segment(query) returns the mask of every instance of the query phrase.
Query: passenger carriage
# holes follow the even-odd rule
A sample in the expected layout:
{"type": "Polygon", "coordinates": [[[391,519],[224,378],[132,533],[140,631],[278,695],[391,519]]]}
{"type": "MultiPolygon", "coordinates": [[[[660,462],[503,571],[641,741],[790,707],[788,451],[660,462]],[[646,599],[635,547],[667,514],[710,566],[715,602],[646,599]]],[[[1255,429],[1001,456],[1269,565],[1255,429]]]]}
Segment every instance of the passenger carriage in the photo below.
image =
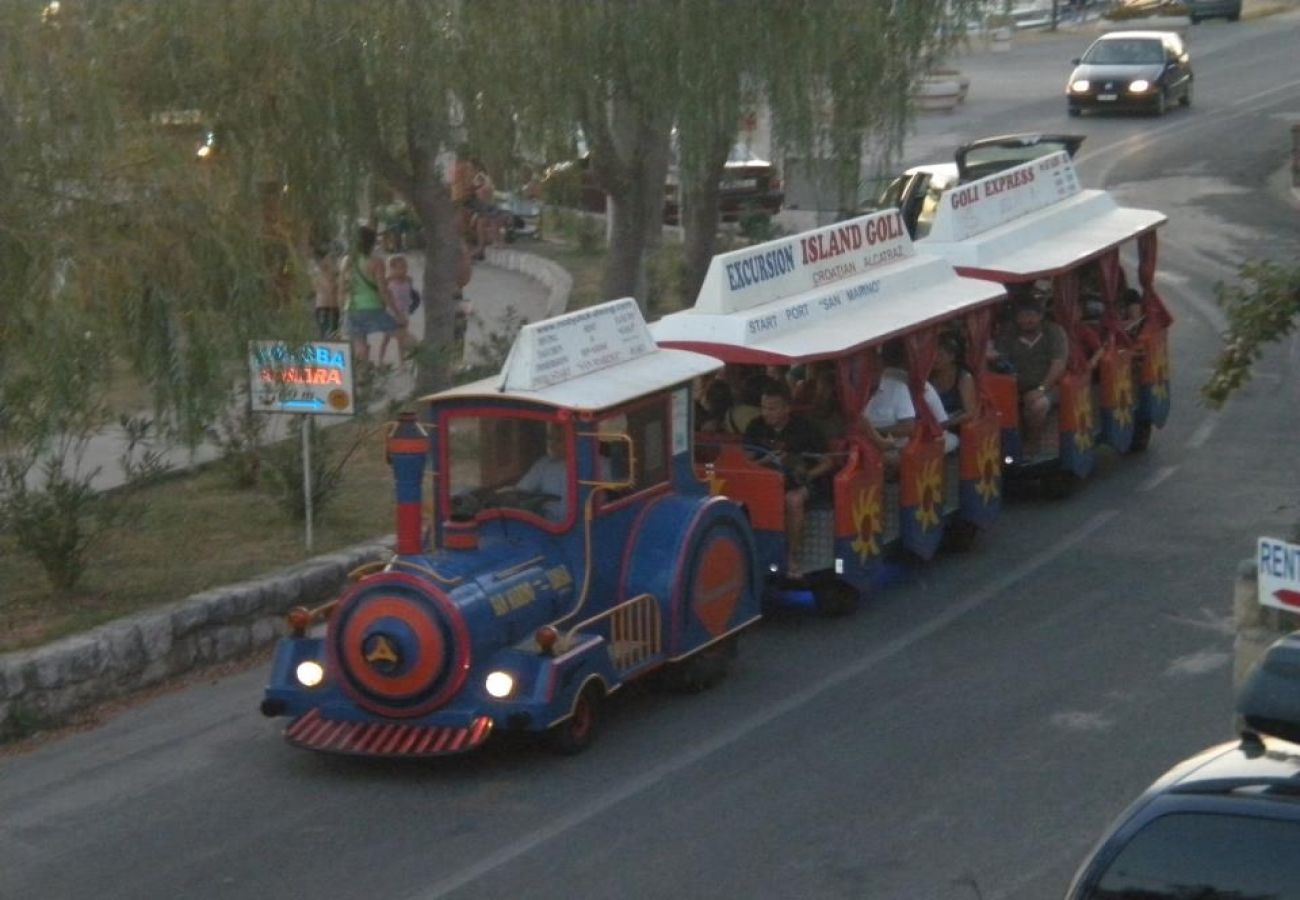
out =
{"type": "Polygon", "coordinates": [[[753,524],[762,565],[769,578],[768,601],[842,612],[888,577],[887,557],[897,549],[927,560],[936,553],[945,534],[965,542],[996,518],[1001,501],[1000,426],[990,394],[980,389],[980,409],[961,429],[958,451],[946,455],[942,430],[922,400],[922,389],[935,357],[939,328],[960,328],[973,355],[967,361],[979,382],[983,380],[982,352],[988,338],[992,307],[1005,296],[1001,287],[987,281],[959,277],[945,260],[917,249],[893,209],[714,257],[694,308],[666,316],[650,326],[660,346],[697,350],[734,365],[833,363],[844,434],[830,445],[839,462],[827,507],[811,509],[799,555],[805,575],[798,580],[787,578],[783,474],[755,461],[739,438],[723,439],[700,469],[714,491],[743,502],[753,524]],[[920,429],[901,454],[896,477],[887,477],[884,456],[864,431],[861,413],[879,377],[876,349],[893,337],[905,340],[910,388],[920,429]]]}
{"type": "Polygon", "coordinates": [[[340,598],[317,610],[291,612],[293,635],[279,644],[262,708],[267,715],[290,717],[286,739],[308,749],[362,755],[433,755],[470,750],[499,730],[545,733],[562,752],[581,750],[591,741],[601,700],[629,682],[655,672],[686,689],[706,686],[724,673],[738,633],[759,619],[760,583],[756,549],[744,510],[733,499],[711,495],[693,471],[689,384],[721,365],[710,356],[656,347],[633,299],[624,299],[523,327],[500,375],[424,398],[421,418],[405,414],[386,443],[397,485],[397,542],[391,558],[366,570],[340,598]],[[422,499],[426,482],[432,493],[431,517],[422,499]]]}
{"type": "Polygon", "coordinates": [[[940,195],[927,236],[917,241],[918,248],[949,260],[962,275],[989,280],[1011,290],[1049,281],[1052,311],[1070,341],[1067,370],[1059,385],[1056,421],[1057,444],[1035,459],[1026,454],[1021,440],[1019,398],[1014,377],[992,373],[984,378],[1002,416],[1004,461],[1012,474],[1063,475],[1069,481],[1087,476],[1093,468],[1099,443],[1122,453],[1146,449],[1153,428],[1164,425],[1170,409],[1168,330],[1173,320],[1155,286],[1158,229],[1167,219],[1161,212],[1120,206],[1109,192],[1082,188],[1069,155],[1062,150],[952,188],[940,195]],[[1121,251],[1134,247],[1141,316],[1133,323],[1126,323],[1118,302],[1127,280],[1121,262],[1121,251]],[[1095,288],[1095,297],[1081,297],[1085,277],[1095,288]]]}

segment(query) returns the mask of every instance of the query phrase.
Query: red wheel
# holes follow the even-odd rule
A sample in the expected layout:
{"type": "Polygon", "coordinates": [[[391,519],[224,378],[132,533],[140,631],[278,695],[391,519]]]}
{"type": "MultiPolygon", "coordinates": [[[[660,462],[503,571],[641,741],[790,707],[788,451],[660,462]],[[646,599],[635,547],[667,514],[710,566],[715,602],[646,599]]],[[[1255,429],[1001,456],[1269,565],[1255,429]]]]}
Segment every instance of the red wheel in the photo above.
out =
{"type": "Polygon", "coordinates": [[[578,695],[571,715],[551,728],[546,734],[547,742],[552,750],[563,755],[574,755],[583,751],[592,744],[597,736],[603,692],[597,684],[589,683],[578,695]]]}

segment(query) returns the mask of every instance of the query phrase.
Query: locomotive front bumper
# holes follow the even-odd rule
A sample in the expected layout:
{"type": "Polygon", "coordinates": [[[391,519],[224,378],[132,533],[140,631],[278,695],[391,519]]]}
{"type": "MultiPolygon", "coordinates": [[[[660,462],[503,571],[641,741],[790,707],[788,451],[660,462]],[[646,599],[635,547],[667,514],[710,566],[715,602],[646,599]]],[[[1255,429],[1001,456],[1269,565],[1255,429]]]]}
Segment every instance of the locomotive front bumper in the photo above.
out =
{"type": "Polygon", "coordinates": [[[492,730],[492,718],[485,716],[476,717],[464,725],[434,725],[388,721],[353,721],[328,719],[316,708],[295,719],[285,730],[284,736],[289,743],[309,750],[359,756],[398,757],[427,757],[449,755],[466,752],[484,744],[492,730]]]}

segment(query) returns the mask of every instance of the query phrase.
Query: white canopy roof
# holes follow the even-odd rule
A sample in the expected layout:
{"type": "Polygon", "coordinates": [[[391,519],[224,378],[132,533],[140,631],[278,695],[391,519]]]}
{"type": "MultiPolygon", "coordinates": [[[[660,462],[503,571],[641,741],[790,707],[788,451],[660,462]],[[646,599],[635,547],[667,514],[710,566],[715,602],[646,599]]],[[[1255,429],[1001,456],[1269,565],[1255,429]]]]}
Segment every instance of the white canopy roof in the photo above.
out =
{"type": "Polygon", "coordinates": [[[897,211],[889,210],[713,258],[694,309],[668,315],[650,326],[660,345],[699,349],[726,360],[740,362],[781,362],[831,357],[999,299],[1004,291],[990,282],[959,277],[948,262],[928,254],[918,254],[897,211]]]}
{"type": "Polygon", "coordinates": [[[601,410],[681,383],[721,367],[716,359],[688,351],[659,348],[654,342],[634,298],[624,298],[523,326],[499,375],[443,391],[424,400],[438,400],[454,397],[510,398],[581,410],[601,410]]]}
{"type": "Polygon", "coordinates": [[[1122,242],[1165,223],[1166,217],[1158,211],[1120,207],[1112,195],[1104,191],[1082,189],[1068,154],[1059,152],[951,189],[943,194],[928,237],[918,241],[918,248],[943,256],[964,274],[1023,280],[1059,273],[1122,242]]]}

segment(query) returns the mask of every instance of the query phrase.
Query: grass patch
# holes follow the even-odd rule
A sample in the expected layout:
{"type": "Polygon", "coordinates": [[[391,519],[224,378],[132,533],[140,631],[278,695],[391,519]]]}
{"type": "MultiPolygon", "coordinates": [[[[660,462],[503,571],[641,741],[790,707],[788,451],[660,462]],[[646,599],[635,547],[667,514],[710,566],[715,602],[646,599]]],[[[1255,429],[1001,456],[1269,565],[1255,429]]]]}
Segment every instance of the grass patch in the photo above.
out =
{"type": "Polygon", "coordinates": [[[0,534],[0,583],[7,586],[0,598],[0,651],[15,650],[48,642],[132,613],[176,601],[203,590],[250,579],[317,555],[371,540],[394,530],[392,473],[384,459],[382,423],[346,423],[329,429],[332,446],[344,446],[359,434],[366,434],[364,445],[349,459],[338,495],[314,524],[314,548],[309,554],[304,545],[304,526],[289,519],[268,483],[245,491],[231,487],[220,471],[212,466],[172,476],[142,491],[143,513],[92,548],[91,560],[81,583],[72,593],[60,594],[49,587],[38,565],[17,552],[11,536],[0,534]]]}

